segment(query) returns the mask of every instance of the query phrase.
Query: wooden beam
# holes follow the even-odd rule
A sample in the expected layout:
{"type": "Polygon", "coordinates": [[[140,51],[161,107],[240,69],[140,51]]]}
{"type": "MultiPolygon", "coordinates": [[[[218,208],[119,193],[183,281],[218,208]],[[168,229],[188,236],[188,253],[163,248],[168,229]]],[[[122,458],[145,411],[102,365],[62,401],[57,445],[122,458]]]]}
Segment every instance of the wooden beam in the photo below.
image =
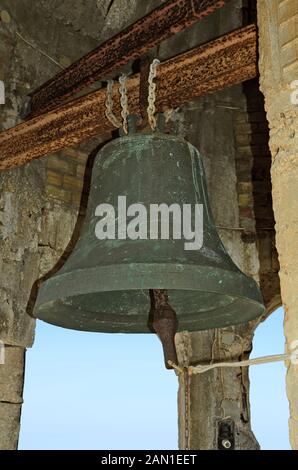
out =
{"type": "Polygon", "coordinates": [[[162,41],[190,26],[229,2],[231,0],[169,0],[157,8],[89,53],[55,76],[31,94],[30,111],[31,117],[51,109],[62,102],[66,98],[75,94],[94,82],[99,80],[130,62],[144,55],[162,41]]]}
{"type": "MultiPolygon", "coordinates": [[[[158,111],[174,108],[203,95],[254,78],[257,74],[257,34],[255,25],[251,25],[233,32],[218,39],[162,63],[157,70],[157,88],[156,107],[158,111]]],[[[91,137],[109,132],[115,127],[105,117],[105,90],[100,90],[77,99],[40,116],[36,117],[0,134],[0,169],[4,170],[16,166],[21,165],[34,159],[76,144],[91,137]]],[[[128,82],[129,110],[131,114],[139,114],[139,96],[140,80],[139,75],[135,75],[128,82]]],[[[115,84],[115,113],[121,121],[118,88],[115,84]]]]}

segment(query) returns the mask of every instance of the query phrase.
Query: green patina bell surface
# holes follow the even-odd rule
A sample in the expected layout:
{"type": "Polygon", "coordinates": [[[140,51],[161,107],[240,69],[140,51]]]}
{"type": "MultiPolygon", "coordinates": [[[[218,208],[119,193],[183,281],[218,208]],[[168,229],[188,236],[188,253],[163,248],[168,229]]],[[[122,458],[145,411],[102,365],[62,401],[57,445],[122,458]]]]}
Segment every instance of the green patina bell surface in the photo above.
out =
{"type": "MultiPolygon", "coordinates": [[[[35,317],[62,327],[88,331],[143,333],[152,331],[148,325],[148,314],[150,307],[149,289],[167,289],[170,304],[176,312],[179,323],[179,331],[193,331],[232,325],[254,319],[263,313],[264,309],[258,285],[238,269],[227,253],[218,236],[209,206],[202,160],[197,149],[181,138],[156,132],[148,134],[134,134],[119,138],[107,144],[98,154],[94,163],[89,200],[85,222],[79,239],[73,251],[62,268],[54,276],[43,283],[39,291],[35,308],[35,317]],[[141,238],[132,239],[127,236],[125,224],[133,220],[133,206],[125,222],[124,205],[128,208],[133,204],[141,204],[144,211],[161,204],[203,208],[203,245],[198,249],[193,249],[196,245],[186,245],[188,240],[173,235],[173,217],[169,218],[169,236],[157,237],[148,220],[142,226],[132,225],[132,233],[136,233],[138,227],[141,238]],[[107,204],[114,209],[115,219],[111,210],[105,213],[97,207],[102,204],[107,204]],[[104,219],[107,235],[117,237],[101,239],[104,219]]],[[[183,232],[183,212],[181,212],[181,231],[183,232]]]]}

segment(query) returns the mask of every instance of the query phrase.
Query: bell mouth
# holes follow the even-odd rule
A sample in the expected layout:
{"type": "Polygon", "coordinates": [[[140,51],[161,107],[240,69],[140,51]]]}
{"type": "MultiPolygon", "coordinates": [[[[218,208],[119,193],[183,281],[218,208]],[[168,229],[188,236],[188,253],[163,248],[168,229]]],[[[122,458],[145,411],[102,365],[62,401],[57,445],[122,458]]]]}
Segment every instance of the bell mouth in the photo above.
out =
{"type": "MultiPolygon", "coordinates": [[[[139,291],[117,291],[104,293],[90,294],[49,302],[39,309],[38,317],[48,323],[65,328],[84,331],[112,333],[152,333],[149,317],[149,310],[150,300],[147,291],[139,291]],[[104,306],[112,296],[114,305],[125,305],[125,301],[131,305],[130,309],[121,311],[121,309],[105,311],[103,307],[99,312],[99,305],[104,306]],[[132,306],[138,301],[138,310],[132,306]],[[95,301],[98,307],[91,308],[95,301]],[[139,302],[144,299],[143,305],[139,302]]],[[[188,291],[176,291],[168,290],[170,302],[177,314],[178,320],[178,331],[196,331],[229,326],[249,321],[259,316],[262,312],[262,308],[252,301],[219,294],[188,291]],[[208,301],[209,308],[200,309],[197,307],[208,301]],[[188,306],[187,314],[183,308],[184,302],[194,306],[188,306]]]]}
{"type": "Polygon", "coordinates": [[[119,333],[151,333],[149,315],[150,305],[149,288],[164,288],[168,290],[170,304],[176,312],[179,324],[178,331],[195,331],[228,326],[249,321],[261,315],[264,310],[260,293],[255,281],[249,278],[239,271],[232,272],[217,268],[212,270],[192,265],[126,265],[106,266],[57,275],[50,279],[41,287],[34,312],[36,317],[49,323],[66,328],[84,331],[119,333]],[[118,283],[121,278],[121,290],[118,283]]]}

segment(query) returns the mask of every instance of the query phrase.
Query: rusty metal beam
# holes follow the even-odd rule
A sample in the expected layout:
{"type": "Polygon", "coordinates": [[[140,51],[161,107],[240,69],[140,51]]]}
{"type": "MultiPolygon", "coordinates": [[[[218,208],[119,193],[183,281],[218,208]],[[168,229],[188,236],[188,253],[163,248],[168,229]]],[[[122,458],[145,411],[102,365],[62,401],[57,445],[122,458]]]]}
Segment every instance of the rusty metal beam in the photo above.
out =
{"type": "MultiPolygon", "coordinates": [[[[252,25],[235,31],[207,44],[180,55],[161,64],[158,68],[157,79],[157,93],[156,106],[158,111],[179,106],[195,98],[253,78],[257,75],[257,36],[256,27],[252,25]]],[[[114,126],[105,118],[105,90],[100,90],[77,99],[40,116],[36,117],[0,134],[0,169],[5,169],[24,164],[34,159],[76,144],[91,137],[111,131],[114,126]]],[[[140,80],[139,75],[135,75],[128,82],[129,109],[131,114],[140,114],[139,98],[140,80]]],[[[120,118],[120,105],[117,99],[115,103],[115,114],[120,118]]],[[[119,95],[115,89],[115,97],[119,95]]]]}
{"type": "Polygon", "coordinates": [[[157,8],[89,53],[55,76],[31,94],[30,111],[31,117],[51,109],[62,102],[66,98],[73,95],[92,83],[99,80],[133,60],[145,54],[162,41],[179,32],[224,6],[229,0],[169,0],[157,8]]]}

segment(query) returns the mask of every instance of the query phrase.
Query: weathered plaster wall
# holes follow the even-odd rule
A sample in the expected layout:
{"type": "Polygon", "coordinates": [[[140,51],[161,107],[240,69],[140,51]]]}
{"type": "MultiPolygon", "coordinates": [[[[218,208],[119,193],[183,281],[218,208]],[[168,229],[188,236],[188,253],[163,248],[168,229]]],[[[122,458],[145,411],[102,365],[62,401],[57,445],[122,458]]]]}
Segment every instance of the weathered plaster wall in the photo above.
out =
{"type": "MultiPolygon", "coordinates": [[[[0,211],[1,225],[0,339],[14,347],[8,350],[10,358],[0,370],[0,449],[16,448],[17,443],[23,376],[23,359],[25,348],[32,345],[34,333],[34,322],[30,314],[36,291],[36,281],[59,266],[75,242],[84,212],[92,159],[87,157],[100,143],[99,138],[75,149],[69,149],[2,174],[0,211]],[[17,376],[18,380],[11,382],[12,376],[17,376]]],[[[273,218],[267,236],[266,258],[257,250],[262,244],[256,225],[261,216],[256,216],[259,205],[252,182],[253,173],[259,175],[260,186],[269,182],[269,167],[263,160],[264,152],[250,138],[257,126],[262,139],[266,142],[266,123],[264,117],[248,115],[263,111],[259,96],[252,110],[248,105],[247,90],[239,86],[191,103],[174,115],[173,128],[197,145],[204,157],[211,202],[217,225],[231,228],[219,230],[224,242],[233,259],[244,271],[258,279],[266,271],[266,279],[272,277],[271,290],[278,295],[278,278],[271,265],[274,248],[272,234],[273,218]],[[265,259],[267,271],[262,268],[265,259]]],[[[33,89],[59,71],[59,67],[35,48],[39,48],[64,65],[74,60],[160,3],[156,1],[129,0],[113,0],[61,1],[0,0],[0,10],[8,10],[12,21],[8,23],[0,22],[0,79],[5,81],[7,92],[7,103],[0,108],[0,125],[2,130],[19,122],[24,100],[29,90],[33,89]],[[18,34],[35,46],[29,46],[18,34]]],[[[236,369],[232,372],[213,372],[194,379],[191,386],[191,448],[217,448],[217,421],[231,415],[236,423],[236,442],[238,448],[255,448],[257,445],[250,430],[247,370],[236,369]]],[[[189,362],[223,358],[247,357],[251,348],[252,325],[226,331],[204,332],[179,338],[180,348],[187,352],[185,361],[189,362]]],[[[155,52],[161,58],[166,58],[233,29],[241,24],[243,16],[242,3],[237,0],[221,11],[182,34],[161,45],[155,52]]],[[[180,446],[185,446],[183,416],[180,412],[180,446]]],[[[264,211],[270,211],[271,203],[267,193],[264,211]]],[[[268,304],[271,300],[271,293],[267,293],[268,304]]],[[[251,9],[244,12],[249,16],[251,9]]],[[[183,390],[181,385],[180,404],[183,390]]]]}
{"type": "MultiPolygon", "coordinates": [[[[261,88],[265,96],[265,103],[270,129],[270,147],[272,155],[272,165],[271,169],[274,213],[276,220],[277,243],[280,265],[281,292],[285,311],[285,319],[284,323],[287,353],[291,351],[291,346],[298,338],[298,317],[297,313],[298,297],[298,252],[297,248],[298,242],[298,119],[297,104],[291,99],[294,90],[291,86],[292,82],[298,79],[298,32],[297,28],[298,14],[298,2],[294,0],[258,0],[258,13],[260,49],[260,62],[261,88]]],[[[294,449],[298,449],[298,365],[289,362],[287,376],[287,392],[290,403],[290,415],[289,424],[291,445],[294,449]]]]}
{"type": "MultiPolygon", "coordinates": [[[[1,266],[0,297],[0,339],[7,345],[14,346],[7,349],[5,366],[0,365],[0,449],[16,448],[18,437],[24,364],[23,359],[26,347],[32,346],[34,335],[34,321],[30,314],[36,291],[36,282],[41,276],[49,271],[61,257],[72,236],[78,215],[80,194],[82,185],[82,168],[85,164],[89,150],[85,148],[85,152],[76,150],[69,156],[70,151],[34,162],[29,165],[1,174],[0,224],[1,266]],[[56,187],[55,175],[50,172],[56,164],[59,170],[59,175],[62,179],[60,187],[56,187]],[[10,379],[14,377],[19,379],[15,382],[10,379]]],[[[36,49],[41,49],[58,62],[72,61],[97,44],[97,31],[89,32],[89,23],[83,15],[78,15],[83,24],[79,27],[66,16],[67,11],[75,15],[76,8],[70,8],[70,4],[57,2],[52,12],[47,9],[51,2],[21,1],[8,1],[0,0],[0,10],[9,12],[8,21],[0,21],[0,79],[4,81],[6,88],[6,104],[0,106],[0,126],[2,130],[15,125],[20,121],[24,101],[30,89],[33,89],[59,71],[59,67],[36,49]],[[34,46],[33,48],[20,38],[19,34],[34,46]],[[82,40],[76,40],[81,34],[82,40]]],[[[92,18],[98,25],[103,24],[104,8],[97,8],[92,18]]],[[[77,2],[77,7],[84,11],[84,2],[77,2]]],[[[89,2],[90,10],[93,3],[89,2]]]]}
{"type": "MultiPolygon", "coordinates": [[[[211,204],[217,226],[226,228],[219,230],[222,240],[236,264],[248,274],[259,280],[259,262],[255,237],[252,243],[243,241],[243,233],[240,229],[240,223],[236,171],[236,150],[234,132],[234,121],[237,110],[228,108],[239,107],[245,110],[246,102],[245,97],[240,87],[233,88],[201,100],[185,108],[183,115],[187,137],[199,147],[203,155],[207,175],[211,204]]],[[[189,428],[189,447],[193,449],[218,449],[218,437],[219,423],[224,420],[231,420],[235,428],[234,436],[236,449],[257,449],[258,445],[250,429],[250,416],[248,392],[249,386],[247,370],[238,368],[215,370],[191,378],[190,403],[190,412],[192,416],[189,428]]],[[[252,324],[212,331],[182,335],[183,350],[187,349],[186,363],[208,363],[212,361],[245,359],[249,354],[255,322],[250,323],[252,324]]],[[[185,447],[186,443],[183,418],[180,428],[180,446],[185,447]]],[[[182,412],[184,399],[184,388],[181,383],[180,392],[180,406],[182,412]]],[[[249,223],[255,224],[253,214],[249,223]]],[[[249,228],[255,232],[254,227],[249,228]]]]}
{"type": "MultiPolygon", "coordinates": [[[[272,209],[270,174],[270,153],[268,145],[268,125],[265,114],[263,97],[259,90],[257,79],[247,83],[200,99],[184,107],[176,116],[178,132],[198,147],[203,156],[207,177],[210,200],[217,226],[226,228],[219,230],[223,242],[236,264],[245,272],[260,282],[266,306],[270,312],[280,304],[278,265],[275,244],[274,219],[272,209]]],[[[250,427],[249,382],[247,368],[216,370],[191,378],[189,405],[191,419],[187,427],[183,415],[185,398],[184,383],[180,382],[179,403],[179,437],[180,447],[188,446],[193,449],[218,449],[218,437],[219,423],[228,419],[234,427],[235,449],[257,449],[258,445],[250,427]],[[189,428],[189,438],[186,439],[185,427],[189,428]]],[[[235,328],[181,335],[177,340],[181,361],[187,364],[215,361],[247,359],[251,351],[253,334],[258,322],[252,322],[248,325],[242,325],[235,328]]],[[[218,12],[217,19],[205,18],[204,30],[204,42],[253,20],[256,14],[254,2],[239,2],[230,3],[228,15],[224,10],[218,12]]],[[[186,33],[188,43],[194,44],[198,29],[194,28],[186,33]]],[[[169,43],[161,46],[159,52],[166,56],[170,43],[180,40],[174,37],[169,43]]]]}

